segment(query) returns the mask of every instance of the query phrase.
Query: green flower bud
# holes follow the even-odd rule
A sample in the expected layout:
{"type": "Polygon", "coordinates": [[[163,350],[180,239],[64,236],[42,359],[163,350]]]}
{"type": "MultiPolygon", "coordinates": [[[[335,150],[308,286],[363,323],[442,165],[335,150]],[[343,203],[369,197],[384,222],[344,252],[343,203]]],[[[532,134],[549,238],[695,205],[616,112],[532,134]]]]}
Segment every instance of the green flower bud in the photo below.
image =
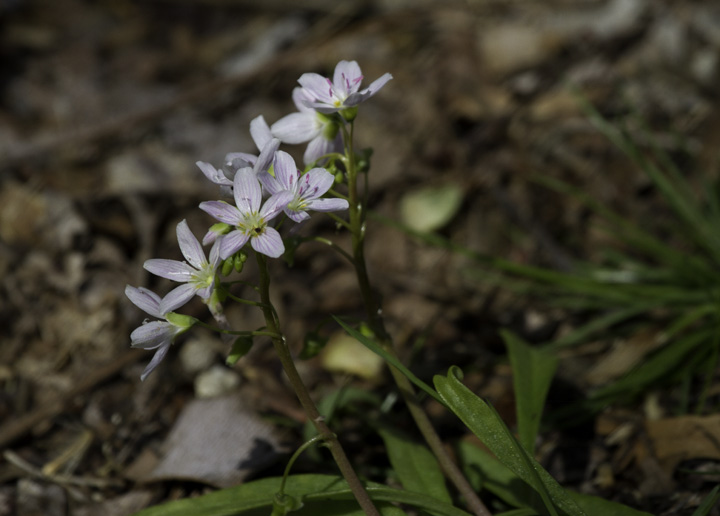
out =
{"type": "Polygon", "coordinates": [[[232,257],[223,261],[222,265],[221,272],[223,276],[227,276],[232,272],[234,264],[234,261],[232,257]]]}

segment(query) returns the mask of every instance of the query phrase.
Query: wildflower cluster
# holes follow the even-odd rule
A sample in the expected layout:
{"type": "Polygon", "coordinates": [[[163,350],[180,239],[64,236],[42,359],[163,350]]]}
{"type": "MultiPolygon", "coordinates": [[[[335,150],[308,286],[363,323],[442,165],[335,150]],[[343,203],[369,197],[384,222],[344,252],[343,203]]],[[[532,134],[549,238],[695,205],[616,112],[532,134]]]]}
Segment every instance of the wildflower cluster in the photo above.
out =
{"type": "Polygon", "coordinates": [[[359,65],[353,61],[342,61],[336,66],[332,80],[313,73],[303,74],[298,81],[300,86],[293,91],[293,99],[299,112],[284,116],[270,127],[262,115],[252,120],[249,130],[259,154],[235,152],[226,155],[224,164],[218,168],[209,163],[196,162],[202,173],[234,201],[211,200],[200,203],[199,208],[218,221],[206,232],[201,245],[184,220],[177,225],[177,238],[180,250],[186,261],[152,259],[145,262],[144,268],[157,276],[181,283],[163,298],[148,289],[127,286],[125,293],[131,302],[158,320],[150,322],[146,321],[131,333],[131,345],[138,348],[158,350],[142,375],[142,380],[154,370],[166,355],[173,341],[197,322],[194,318],[180,315],[174,312],[197,295],[205,303],[216,318],[221,311],[220,300],[224,298],[219,275],[244,262],[247,243],[257,253],[273,258],[283,256],[285,248],[280,228],[285,220],[299,224],[311,217],[309,212],[335,212],[349,208],[348,199],[332,189],[335,183],[342,180],[342,176],[317,165],[329,161],[342,161],[342,131],[357,115],[358,105],[372,96],[393,77],[386,73],[363,90],[359,90],[363,79],[359,65]],[[305,169],[300,171],[291,155],[279,149],[281,143],[296,144],[308,142],[304,156],[305,169]],[[208,257],[202,245],[211,245],[208,257]]]}

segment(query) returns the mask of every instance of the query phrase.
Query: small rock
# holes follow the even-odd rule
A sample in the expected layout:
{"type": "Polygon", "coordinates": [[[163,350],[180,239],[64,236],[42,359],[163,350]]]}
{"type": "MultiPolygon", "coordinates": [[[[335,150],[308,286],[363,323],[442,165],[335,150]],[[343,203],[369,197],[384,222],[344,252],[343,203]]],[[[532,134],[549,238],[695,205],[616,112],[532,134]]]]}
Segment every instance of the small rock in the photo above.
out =
{"type": "Polygon", "coordinates": [[[198,398],[210,398],[229,393],[239,386],[240,382],[240,376],[235,372],[219,364],[212,367],[198,376],[195,381],[195,393],[198,398]]]}

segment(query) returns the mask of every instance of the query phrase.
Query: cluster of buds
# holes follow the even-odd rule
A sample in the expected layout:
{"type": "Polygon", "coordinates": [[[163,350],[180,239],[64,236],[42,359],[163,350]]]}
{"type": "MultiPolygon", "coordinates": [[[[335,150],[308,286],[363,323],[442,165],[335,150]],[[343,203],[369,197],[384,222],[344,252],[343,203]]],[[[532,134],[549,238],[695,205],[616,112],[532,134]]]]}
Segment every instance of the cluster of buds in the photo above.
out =
{"type": "Polygon", "coordinates": [[[303,74],[297,82],[301,85],[293,91],[293,99],[299,112],[287,115],[270,126],[261,115],[250,123],[250,133],[258,149],[259,155],[237,152],[228,154],[220,169],[204,161],[196,164],[207,178],[233,197],[234,204],[219,200],[202,202],[198,207],[218,221],[204,236],[202,245],[212,245],[208,256],[184,219],[177,227],[177,241],[186,262],[162,259],[150,259],[143,266],[152,274],[181,283],[163,298],[148,289],[127,286],[125,292],[132,303],[158,320],[144,323],[131,333],[131,343],[133,347],[157,351],[140,378],[145,379],[160,363],[177,337],[195,324],[195,318],[174,313],[196,295],[209,305],[217,301],[218,275],[244,261],[243,249],[248,242],[254,251],[273,258],[281,257],[286,250],[282,236],[275,226],[280,217],[299,224],[309,218],[309,212],[333,212],[348,209],[348,200],[330,193],[337,175],[319,166],[327,157],[342,150],[341,127],[356,117],[359,104],[371,97],[393,77],[386,73],[365,89],[359,90],[363,79],[359,65],[353,61],[342,61],[336,66],[332,80],[313,73],[303,74]],[[305,170],[299,170],[293,158],[279,148],[281,143],[296,144],[308,142],[304,156],[305,170]]]}

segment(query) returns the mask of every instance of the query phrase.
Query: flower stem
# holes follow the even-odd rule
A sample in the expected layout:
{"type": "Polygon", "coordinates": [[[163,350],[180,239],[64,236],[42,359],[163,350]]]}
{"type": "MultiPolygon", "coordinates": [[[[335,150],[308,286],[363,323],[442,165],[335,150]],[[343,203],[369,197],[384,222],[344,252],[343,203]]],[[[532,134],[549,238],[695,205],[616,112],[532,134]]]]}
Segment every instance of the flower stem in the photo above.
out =
{"type": "MultiPolygon", "coordinates": [[[[273,345],[285,372],[305,412],[328,447],[337,465],[359,504],[365,513],[370,516],[380,516],[368,494],[349,461],[337,437],[325,423],[298,372],[284,337],[272,338],[273,345]]],[[[276,313],[272,310],[269,292],[270,279],[266,259],[262,254],[256,253],[259,268],[260,280],[260,292],[263,312],[266,322],[267,330],[278,335],[282,335],[279,329],[279,323],[276,313]]]]}
{"type": "MultiPolygon", "coordinates": [[[[381,313],[380,303],[371,286],[367,270],[364,252],[364,240],[366,227],[367,189],[367,173],[362,198],[358,192],[357,179],[358,175],[352,141],[353,126],[351,122],[349,131],[343,127],[343,136],[346,158],[348,184],[349,214],[352,242],[352,251],[358,284],[360,289],[369,325],[380,345],[389,353],[396,356],[392,339],[385,328],[381,313]]],[[[421,406],[411,382],[403,373],[388,364],[392,375],[417,426],[429,447],[437,459],[443,471],[464,498],[469,509],[477,516],[487,516],[491,514],[477,495],[457,465],[449,455],[426,413],[421,406]]]]}

